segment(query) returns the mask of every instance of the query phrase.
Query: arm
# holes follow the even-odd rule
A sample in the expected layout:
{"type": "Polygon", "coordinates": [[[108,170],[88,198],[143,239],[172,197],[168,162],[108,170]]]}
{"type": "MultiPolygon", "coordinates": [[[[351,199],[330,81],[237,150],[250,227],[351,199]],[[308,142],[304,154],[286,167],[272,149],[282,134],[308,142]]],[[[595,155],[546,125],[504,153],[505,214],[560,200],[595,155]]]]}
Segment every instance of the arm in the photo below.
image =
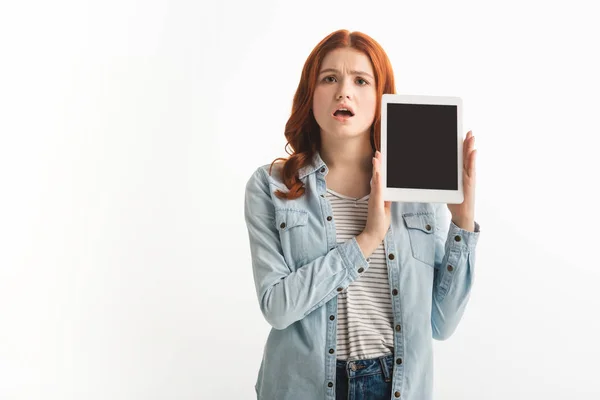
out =
{"type": "Polygon", "coordinates": [[[282,254],[279,234],[275,222],[275,211],[269,191],[270,187],[266,171],[261,167],[253,173],[246,185],[244,214],[249,236],[253,273],[256,291],[262,313],[269,324],[276,329],[284,329],[293,323],[303,318],[338,294],[338,288],[344,288],[359,277],[358,269],[362,267],[366,271],[369,266],[355,237],[339,245],[325,255],[315,259],[293,271],[288,267],[282,254]]]}
{"type": "Polygon", "coordinates": [[[446,204],[441,203],[436,206],[435,249],[435,261],[431,321],[434,340],[444,340],[452,335],[461,319],[468,302],[474,277],[475,255],[475,249],[479,236],[479,224],[474,222],[474,231],[462,229],[451,221],[450,214],[446,204]]]}

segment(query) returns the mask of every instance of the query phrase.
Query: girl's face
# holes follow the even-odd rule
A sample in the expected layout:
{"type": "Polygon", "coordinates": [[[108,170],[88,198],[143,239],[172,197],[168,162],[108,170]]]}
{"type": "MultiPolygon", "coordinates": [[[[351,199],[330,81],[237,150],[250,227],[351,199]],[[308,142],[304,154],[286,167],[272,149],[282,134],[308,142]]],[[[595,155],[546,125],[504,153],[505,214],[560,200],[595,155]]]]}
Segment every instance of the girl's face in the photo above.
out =
{"type": "Polygon", "coordinates": [[[376,90],[373,69],[369,58],[363,53],[353,49],[343,48],[330,51],[323,61],[322,66],[317,79],[317,83],[313,98],[312,110],[316,120],[321,129],[321,135],[329,135],[333,138],[349,138],[369,135],[371,126],[374,120],[376,105],[376,90]],[[345,105],[354,114],[350,116],[346,113],[338,113],[334,115],[341,105],[345,105]]]}

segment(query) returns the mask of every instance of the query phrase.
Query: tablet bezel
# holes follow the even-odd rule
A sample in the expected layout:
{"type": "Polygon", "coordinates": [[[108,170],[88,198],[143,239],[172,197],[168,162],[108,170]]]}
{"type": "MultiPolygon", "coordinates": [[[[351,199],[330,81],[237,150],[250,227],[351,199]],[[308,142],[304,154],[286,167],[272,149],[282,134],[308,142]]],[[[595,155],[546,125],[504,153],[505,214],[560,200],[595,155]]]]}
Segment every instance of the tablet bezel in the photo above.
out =
{"type": "Polygon", "coordinates": [[[383,181],[383,197],[385,201],[459,204],[464,201],[463,182],[463,140],[462,129],[462,99],[458,97],[444,96],[414,95],[396,94],[383,94],[381,104],[381,152],[382,156],[381,173],[381,177],[383,181]],[[392,188],[387,186],[387,104],[418,104],[451,105],[457,106],[457,158],[458,190],[453,190],[421,189],[407,188],[392,188]]]}

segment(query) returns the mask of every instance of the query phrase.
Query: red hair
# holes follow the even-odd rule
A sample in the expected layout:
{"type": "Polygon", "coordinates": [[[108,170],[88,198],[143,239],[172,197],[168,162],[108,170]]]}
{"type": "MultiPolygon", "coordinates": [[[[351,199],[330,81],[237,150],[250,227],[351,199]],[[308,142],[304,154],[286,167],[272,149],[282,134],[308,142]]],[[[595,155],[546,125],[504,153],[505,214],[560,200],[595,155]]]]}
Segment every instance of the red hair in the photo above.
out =
{"type": "Polygon", "coordinates": [[[380,150],[381,106],[381,98],[384,93],[395,93],[393,71],[390,61],[382,47],[373,39],[364,33],[345,30],[338,30],[325,37],[312,51],[305,62],[298,87],[294,96],[291,115],[285,126],[285,136],[287,140],[286,151],[291,156],[287,158],[277,158],[272,162],[269,171],[270,175],[274,163],[280,160],[284,160],[281,175],[284,183],[290,191],[286,193],[278,190],[274,193],[278,198],[291,200],[302,196],[305,190],[298,176],[299,169],[311,163],[313,157],[321,147],[320,128],[311,110],[314,93],[319,70],[325,57],[330,51],[340,48],[350,48],[363,52],[370,60],[373,67],[377,97],[375,117],[369,133],[373,150],[380,150]],[[287,151],[288,145],[293,150],[292,154],[287,151]]]}

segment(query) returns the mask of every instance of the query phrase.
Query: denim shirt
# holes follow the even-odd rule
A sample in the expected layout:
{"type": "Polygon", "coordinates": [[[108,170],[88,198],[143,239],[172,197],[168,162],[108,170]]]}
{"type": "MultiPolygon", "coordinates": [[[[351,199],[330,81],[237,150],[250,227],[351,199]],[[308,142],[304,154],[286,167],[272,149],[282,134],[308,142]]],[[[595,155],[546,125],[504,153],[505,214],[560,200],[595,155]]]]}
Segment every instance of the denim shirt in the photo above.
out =
{"type": "MultiPolygon", "coordinates": [[[[337,295],[369,269],[369,261],[363,255],[355,237],[341,243],[336,243],[336,229],[331,206],[325,195],[328,169],[317,151],[310,165],[300,169],[299,175],[306,192],[296,200],[280,199],[274,195],[275,190],[288,191],[281,178],[277,163],[269,176],[269,164],[257,168],[246,183],[244,214],[249,236],[254,281],[258,302],[265,319],[272,327],[267,340],[255,387],[258,400],[335,400],[337,311],[337,295]]],[[[445,203],[412,203],[392,202],[391,224],[384,239],[389,285],[389,294],[392,301],[394,342],[394,363],[391,399],[427,400],[432,398],[433,382],[432,339],[445,340],[455,331],[468,302],[474,277],[475,249],[479,234],[479,224],[475,221],[475,232],[463,230],[454,224],[445,203]]]]}

